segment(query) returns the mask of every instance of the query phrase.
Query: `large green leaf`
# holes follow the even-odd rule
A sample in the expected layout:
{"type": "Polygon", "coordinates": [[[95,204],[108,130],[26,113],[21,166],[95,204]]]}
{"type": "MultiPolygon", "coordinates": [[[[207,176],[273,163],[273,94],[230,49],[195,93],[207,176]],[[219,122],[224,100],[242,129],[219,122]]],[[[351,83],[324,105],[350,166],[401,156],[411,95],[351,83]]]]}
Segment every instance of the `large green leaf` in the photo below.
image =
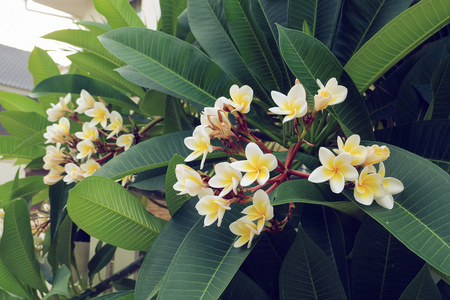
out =
{"type": "Polygon", "coordinates": [[[71,297],[70,296],[68,292],[68,288],[69,280],[71,276],[71,272],[70,271],[67,267],[63,265],[56,273],[54,276],[51,290],[41,299],[45,300],[47,299],[53,295],[63,295],[67,297],[71,297]]]}
{"type": "Polygon", "coordinates": [[[169,95],[166,100],[166,105],[165,109],[164,122],[163,134],[165,135],[170,133],[183,131],[188,130],[193,130],[192,126],[185,116],[186,115],[183,111],[183,104],[180,100],[175,98],[169,95]]]}
{"type": "Polygon", "coordinates": [[[49,200],[51,209],[50,214],[50,221],[52,225],[50,228],[51,238],[52,242],[56,235],[57,230],[62,222],[65,218],[67,214],[66,207],[68,195],[69,190],[74,187],[74,183],[68,185],[66,182],[61,181],[49,187],[49,200]]]}
{"type": "Polygon", "coordinates": [[[149,90],[145,95],[145,96],[139,103],[139,107],[141,111],[149,116],[158,116],[162,117],[165,115],[166,103],[167,95],[158,91],[154,90],[149,90]]]}
{"type": "MultiPolygon", "coordinates": [[[[388,144],[390,151],[390,158],[384,162],[386,169],[386,176],[399,179],[404,184],[404,191],[395,197],[394,209],[389,210],[375,204],[367,206],[356,203],[363,210],[387,229],[401,242],[423,259],[446,275],[450,275],[450,222],[450,208],[448,201],[450,194],[450,175],[437,166],[423,158],[405,150],[388,144]]],[[[350,193],[345,193],[350,200],[354,197],[350,193]]],[[[368,142],[367,144],[373,144],[373,142],[368,142]]]]}
{"type": "Polygon", "coordinates": [[[280,300],[291,299],[347,299],[344,289],[335,270],[325,254],[321,250],[308,236],[300,224],[297,236],[283,263],[280,273],[280,300]]]}
{"type": "MultiPolygon", "coordinates": [[[[23,140],[44,129],[50,124],[45,117],[40,114],[34,112],[14,111],[6,111],[0,113],[0,121],[4,128],[13,136],[19,139],[23,140]]],[[[41,136],[42,142],[45,140],[43,136],[41,136]]]]}
{"type": "Polygon", "coordinates": [[[27,177],[18,179],[16,182],[13,180],[0,185],[0,204],[5,204],[7,200],[11,199],[12,194],[15,194],[18,198],[25,197],[27,196],[23,194],[21,194],[15,193],[15,191],[22,188],[23,191],[27,191],[28,187],[32,186],[41,182],[43,183],[42,176],[29,176],[27,177]]]}
{"type": "Polygon", "coordinates": [[[450,84],[449,86],[450,78],[450,55],[449,54],[441,63],[438,67],[433,75],[431,83],[433,95],[432,103],[433,107],[432,119],[450,119],[450,104],[448,96],[450,93],[450,84]]]}
{"type": "Polygon", "coordinates": [[[11,136],[0,136],[0,154],[4,159],[11,158],[19,158],[23,159],[32,160],[37,157],[44,156],[46,152],[44,148],[37,146],[33,146],[23,149],[16,151],[18,147],[22,142],[21,140],[11,136]]]}
{"type": "Polygon", "coordinates": [[[113,258],[116,251],[117,247],[113,246],[109,244],[106,244],[98,250],[91,259],[88,264],[88,270],[89,270],[88,274],[90,282],[91,285],[92,283],[93,276],[99,272],[110,263],[113,258]]]}
{"type": "Polygon", "coordinates": [[[222,300],[268,300],[273,299],[268,296],[260,286],[259,286],[244,273],[240,271],[238,271],[233,278],[219,299],[222,300]]]}
{"type": "Polygon", "coordinates": [[[67,210],[72,220],[82,229],[92,236],[115,246],[130,250],[147,250],[163,226],[165,221],[155,217],[147,212],[144,206],[124,188],[119,184],[107,178],[96,176],[92,176],[85,179],[69,192],[69,198],[67,202],[67,210]]]}
{"type": "Polygon", "coordinates": [[[329,48],[330,48],[338,23],[338,19],[341,11],[342,0],[305,0],[303,1],[289,1],[288,16],[288,27],[297,30],[302,30],[304,21],[306,22],[311,30],[312,35],[318,39],[329,48]]]}
{"type": "Polygon", "coordinates": [[[107,32],[112,30],[110,26],[108,24],[92,21],[79,21],[75,23],[81,25],[82,25],[98,36],[99,35],[107,32]]]}
{"type": "Polygon", "coordinates": [[[416,47],[441,28],[450,22],[450,2],[446,0],[423,0],[413,6],[402,13],[391,21],[380,30],[354,54],[345,66],[345,69],[355,83],[359,91],[363,92],[396,63],[416,47]]]}
{"type": "Polygon", "coordinates": [[[72,235],[76,233],[72,230],[77,227],[72,225],[73,223],[69,216],[65,215],[65,217],[61,223],[58,227],[55,237],[52,238],[51,243],[49,250],[48,257],[48,261],[52,268],[53,272],[56,272],[60,267],[64,265],[69,268],[72,264],[73,259],[72,254],[72,243],[73,245],[72,235]]]}
{"type": "Polygon", "coordinates": [[[2,291],[3,290],[13,294],[24,298],[31,297],[27,292],[22,283],[11,273],[3,262],[3,261],[0,257],[0,291],[2,291]]]}
{"type": "Polygon", "coordinates": [[[377,141],[384,142],[395,145],[418,155],[429,160],[439,166],[445,171],[450,174],[450,140],[446,137],[450,136],[450,121],[446,120],[430,120],[428,121],[424,121],[406,124],[401,126],[393,127],[381,130],[375,131],[375,136],[377,141]]]}
{"type": "Polygon", "coordinates": [[[352,288],[351,299],[398,299],[402,292],[423,266],[424,261],[408,249],[399,241],[380,225],[370,217],[366,217],[363,222],[356,238],[351,257],[351,265],[352,271],[351,286],[352,288]]]}
{"type": "Polygon", "coordinates": [[[186,9],[187,5],[187,0],[168,0],[160,2],[161,12],[161,17],[162,31],[168,34],[175,36],[177,35],[177,30],[178,18],[181,13],[186,9]]]}
{"type": "Polygon", "coordinates": [[[184,164],[184,158],[178,155],[174,155],[170,162],[168,166],[166,178],[165,195],[166,200],[168,209],[171,216],[173,216],[178,209],[183,206],[183,204],[191,198],[188,194],[178,195],[178,192],[173,189],[173,185],[178,181],[176,177],[175,170],[177,164],[184,164]]]}
{"type": "Polygon", "coordinates": [[[429,265],[425,264],[422,269],[417,275],[411,282],[402,294],[399,300],[420,299],[431,299],[440,300],[441,296],[437,287],[431,275],[429,265]]]}
{"type": "Polygon", "coordinates": [[[250,1],[228,0],[223,0],[225,13],[228,27],[241,55],[244,62],[255,76],[259,79],[266,89],[271,90],[282,90],[282,73],[276,61],[271,52],[263,33],[256,23],[252,15],[250,5],[250,1]]]}
{"type": "Polygon", "coordinates": [[[24,200],[17,200],[12,202],[5,207],[5,211],[4,228],[0,246],[0,253],[2,261],[10,271],[15,276],[25,282],[32,287],[43,292],[47,292],[47,288],[44,282],[41,270],[35,253],[33,237],[31,231],[29,213],[28,207],[24,200]]]}
{"type": "Polygon", "coordinates": [[[287,64],[294,74],[311,94],[315,94],[318,89],[317,79],[319,79],[324,83],[333,77],[337,77],[340,83],[348,88],[348,95],[346,100],[342,103],[328,109],[338,120],[346,135],[351,135],[351,133],[356,133],[369,139],[373,139],[373,134],[367,110],[362,98],[358,94],[352,82],[345,73],[341,65],[331,52],[320,42],[316,39],[302,32],[284,28],[279,26],[281,52],[287,64]]]}
{"type": "Polygon", "coordinates": [[[127,0],[94,0],[94,5],[97,11],[103,15],[104,15],[112,29],[123,27],[131,26],[136,27],[145,27],[144,23],[141,20],[133,8],[127,0]]]}
{"type": "Polygon", "coordinates": [[[119,91],[107,84],[98,80],[80,75],[72,74],[67,74],[49,78],[39,83],[34,89],[31,94],[31,96],[38,97],[43,95],[52,94],[64,95],[68,93],[76,94],[80,94],[83,88],[93,96],[100,96],[106,100],[109,103],[122,107],[138,111],[138,106],[128,97],[119,91]]]}
{"type": "Polygon", "coordinates": [[[153,84],[147,87],[187,99],[208,106],[213,106],[216,99],[225,94],[233,83],[226,73],[196,47],[164,33],[141,28],[122,28],[105,34],[99,37],[104,46],[115,55],[127,63],[138,72],[146,77],[153,84]]]}
{"type": "Polygon", "coordinates": [[[332,51],[341,62],[346,63],[358,49],[377,32],[391,20],[410,6],[413,1],[409,0],[351,0],[345,2],[342,11],[342,16],[336,37],[333,44],[332,51]]]}
{"type": "Polygon", "coordinates": [[[198,213],[194,206],[197,202],[197,198],[193,197],[180,209],[177,212],[161,231],[147,253],[141,268],[136,285],[135,293],[138,300],[149,300],[158,293],[161,283],[176,252],[186,236],[192,228],[201,217],[198,213]]]}
{"type": "Polygon", "coordinates": [[[0,91],[0,104],[6,111],[11,111],[34,112],[44,116],[46,116],[45,112],[39,104],[39,103],[27,97],[20,95],[8,92],[0,91]]]}
{"type": "Polygon", "coordinates": [[[292,180],[281,184],[276,190],[276,197],[272,205],[276,206],[293,202],[294,203],[307,203],[328,206],[360,219],[361,219],[364,213],[351,202],[347,201],[348,200],[345,196],[338,194],[334,194],[326,184],[315,184],[305,180],[292,180]]]}
{"type": "Polygon", "coordinates": [[[225,213],[222,224],[219,228],[214,224],[210,226],[204,227],[203,219],[199,220],[188,233],[175,254],[164,278],[158,295],[158,299],[208,299],[215,300],[221,295],[249,253],[251,249],[233,247],[236,237],[228,228],[231,222],[235,221],[242,216],[240,212],[244,207],[241,205],[231,205],[231,209],[225,213]]]}

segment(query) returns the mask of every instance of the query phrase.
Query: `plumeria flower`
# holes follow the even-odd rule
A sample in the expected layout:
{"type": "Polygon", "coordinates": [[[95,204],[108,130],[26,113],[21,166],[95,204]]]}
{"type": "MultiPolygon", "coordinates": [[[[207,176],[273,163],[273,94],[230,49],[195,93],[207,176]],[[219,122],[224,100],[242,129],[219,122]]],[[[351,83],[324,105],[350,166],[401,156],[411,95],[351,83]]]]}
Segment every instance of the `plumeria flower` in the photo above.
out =
{"type": "Polygon", "coordinates": [[[36,251],[41,251],[43,249],[43,245],[45,237],[45,232],[44,234],[43,232],[38,235],[40,236],[35,236],[33,237],[34,247],[36,251]]]}
{"type": "Polygon", "coordinates": [[[338,84],[336,78],[332,78],[326,83],[325,87],[319,79],[317,79],[317,83],[320,88],[318,91],[318,95],[315,95],[314,99],[315,101],[315,110],[318,111],[325,109],[329,105],[333,105],[338,104],[344,101],[347,95],[347,88],[338,84]]]}
{"type": "Polygon", "coordinates": [[[91,122],[92,125],[97,125],[99,122],[104,129],[107,125],[107,120],[110,116],[110,113],[103,103],[99,102],[94,102],[94,107],[85,111],[86,115],[93,118],[91,122]]]}
{"type": "Polygon", "coordinates": [[[230,89],[230,93],[231,99],[226,99],[225,103],[230,105],[234,107],[234,111],[238,111],[242,113],[248,113],[250,109],[250,105],[253,99],[253,91],[249,86],[245,85],[240,88],[236,85],[232,85],[230,89]]]}
{"type": "Polygon", "coordinates": [[[354,196],[356,201],[362,204],[367,205],[371,205],[374,199],[380,199],[384,197],[386,193],[384,188],[382,184],[383,178],[380,174],[373,173],[369,173],[370,169],[366,166],[361,172],[359,178],[355,181],[354,196]]]}
{"type": "Polygon", "coordinates": [[[56,165],[52,167],[49,172],[43,179],[44,183],[48,185],[52,185],[58,182],[64,178],[64,175],[61,175],[65,172],[65,168],[59,165],[56,165]]]}
{"type": "Polygon", "coordinates": [[[86,157],[89,159],[93,154],[97,153],[96,147],[95,146],[91,140],[87,139],[87,140],[82,141],[77,144],[77,149],[79,152],[76,157],[78,159],[82,159],[86,157]]]}
{"type": "Polygon", "coordinates": [[[214,168],[216,175],[211,178],[208,183],[211,187],[218,188],[223,188],[218,197],[223,197],[228,194],[232,189],[236,195],[237,193],[237,188],[242,178],[242,173],[232,167],[230,163],[226,162],[221,162],[223,163],[216,164],[214,168]]]}
{"type": "Polygon", "coordinates": [[[65,110],[67,109],[67,105],[71,100],[71,95],[69,92],[64,98],[60,97],[59,103],[55,104],[51,103],[52,107],[46,110],[47,116],[48,114],[48,119],[50,122],[54,122],[58,121],[61,117],[65,115],[65,110]]]}
{"type": "Polygon", "coordinates": [[[98,130],[96,126],[86,122],[87,123],[84,123],[82,128],[82,132],[76,132],[75,135],[78,138],[82,140],[89,140],[94,141],[98,140],[99,136],[99,134],[98,130]]]}
{"type": "Polygon", "coordinates": [[[188,194],[192,197],[196,196],[204,187],[203,181],[201,177],[198,172],[186,165],[182,164],[178,164],[175,169],[176,179],[177,177],[177,183],[174,184],[173,189],[180,192],[178,195],[188,194]]]}
{"type": "Polygon", "coordinates": [[[233,246],[237,248],[240,247],[246,243],[248,243],[247,248],[250,248],[251,246],[252,241],[255,235],[258,235],[257,225],[252,221],[251,221],[247,218],[243,217],[232,223],[231,223],[229,227],[230,231],[236,235],[241,236],[236,241],[233,246]]]}
{"type": "Polygon", "coordinates": [[[270,203],[269,197],[264,190],[258,190],[253,197],[253,205],[247,207],[241,212],[247,216],[243,217],[251,221],[257,221],[257,229],[258,235],[262,231],[267,221],[271,220],[274,216],[274,212],[273,207],[270,203]]]}
{"type": "Polygon", "coordinates": [[[271,94],[272,98],[278,107],[275,107],[268,109],[273,113],[280,115],[285,115],[287,116],[283,119],[283,123],[294,119],[295,118],[303,117],[307,112],[307,108],[308,108],[306,100],[306,93],[304,87],[300,84],[295,84],[290,90],[287,95],[287,96],[281,93],[276,91],[272,91],[271,94]]]}
{"type": "Polygon", "coordinates": [[[390,151],[388,147],[384,146],[372,145],[374,146],[367,146],[367,155],[366,159],[362,164],[363,166],[367,166],[382,162],[386,160],[390,155],[390,151]]]}
{"type": "Polygon", "coordinates": [[[385,177],[385,167],[383,163],[382,161],[379,165],[379,169],[378,173],[382,178],[382,184],[387,194],[383,197],[378,199],[376,197],[375,199],[378,204],[388,209],[392,209],[394,205],[394,201],[393,196],[394,195],[398,194],[404,190],[404,187],[401,181],[395,178],[391,177],[385,177]]]}
{"type": "Polygon", "coordinates": [[[65,143],[65,137],[70,135],[70,124],[69,120],[65,117],[61,117],[59,120],[58,124],[52,124],[51,126],[47,126],[47,130],[43,137],[47,139],[46,143],[65,143]]]}
{"type": "Polygon", "coordinates": [[[351,164],[354,166],[356,166],[360,165],[366,160],[367,156],[367,149],[365,146],[361,146],[360,143],[360,136],[356,134],[354,134],[347,139],[345,143],[342,141],[341,137],[338,136],[337,142],[338,144],[338,149],[334,149],[334,153],[341,154],[346,153],[354,157],[354,159],[351,164]]]}
{"type": "Polygon", "coordinates": [[[56,147],[51,145],[46,147],[46,154],[43,158],[43,159],[45,163],[43,167],[44,169],[49,170],[55,166],[63,163],[67,161],[67,155],[64,153],[65,149],[61,148],[61,144],[57,142],[56,147]]]}
{"type": "Polygon", "coordinates": [[[220,227],[222,220],[226,210],[230,210],[230,204],[228,200],[224,200],[221,196],[214,196],[213,189],[207,188],[199,192],[198,196],[200,200],[195,207],[200,215],[204,215],[205,217],[204,222],[204,226],[208,226],[212,224],[218,219],[217,226],[220,227]]]}
{"type": "Polygon", "coordinates": [[[75,112],[80,113],[84,113],[86,110],[94,108],[95,100],[88,92],[83,89],[80,94],[80,98],[77,99],[76,102],[78,105],[77,109],[75,109],[75,112]]]}
{"type": "Polygon", "coordinates": [[[84,171],[84,177],[86,177],[90,176],[101,167],[99,163],[98,163],[93,159],[89,159],[85,162],[87,163],[82,164],[80,167],[81,170],[84,171]]]}
{"type": "Polygon", "coordinates": [[[119,136],[116,142],[117,146],[120,147],[124,147],[125,152],[127,150],[133,145],[134,141],[134,135],[132,134],[125,134],[120,136],[119,136]]]}
{"type": "Polygon", "coordinates": [[[214,108],[206,107],[201,115],[200,119],[201,125],[211,130],[209,134],[210,138],[229,138],[231,133],[231,125],[230,121],[228,117],[228,113],[224,109],[224,103],[229,100],[223,97],[216,100],[214,108]]]}
{"type": "Polygon", "coordinates": [[[81,170],[80,167],[73,163],[67,163],[65,166],[65,172],[68,174],[62,180],[68,184],[69,184],[73,182],[78,182],[84,179],[84,171],[81,170]]]}
{"type": "Polygon", "coordinates": [[[358,177],[358,172],[351,164],[354,158],[346,153],[336,156],[328,149],[322,146],[319,150],[319,158],[322,165],[314,170],[309,176],[308,180],[315,183],[321,183],[329,180],[331,189],[335,193],[341,193],[343,190],[345,185],[345,181],[355,181],[358,177]]]}
{"type": "Polygon", "coordinates": [[[114,136],[119,134],[119,132],[123,131],[124,127],[123,126],[123,120],[121,115],[116,111],[112,111],[110,115],[110,124],[104,129],[110,131],[111,131],[107,138],[108,139],[114,136]]]}
{"type": "Polygon", "coordinates": [[[276,157],[272,154],[263,154],[262,150],[254,143],[249,143],[246,147],[245,152],[247,160],[243,161],[239,161],[231,163],[232,167],[238,170],[246,173],[241,181],[241,186],[248,186],[252,184],[255,180],[260,184],[266,183],[270,176],[270,171],[273,171],[277,165],[277,161],[276,157]]]}
{"type": "Polygon", "coordinates": [[[184,139],[184,143],[188,149],[195,151],[185,158],[186,162],[192,161],[202,155],[203,157],[201,162],[200,169],[202,169],[204,165],[206,159],[207,153],[210,153],[214,150],[210,142],[210,138],[208,132],[204,126],[197,126],[194,131],[192,137],[188,137],[184,139]]]}
{"type": "Polygon", "coordinates": [[[125,187],[127,183],[128,183],[134,180],[134,175],[132,174],[126,176],[121,179],[116,180],[116,182],[120,181],[122,186],[125,187]]]}

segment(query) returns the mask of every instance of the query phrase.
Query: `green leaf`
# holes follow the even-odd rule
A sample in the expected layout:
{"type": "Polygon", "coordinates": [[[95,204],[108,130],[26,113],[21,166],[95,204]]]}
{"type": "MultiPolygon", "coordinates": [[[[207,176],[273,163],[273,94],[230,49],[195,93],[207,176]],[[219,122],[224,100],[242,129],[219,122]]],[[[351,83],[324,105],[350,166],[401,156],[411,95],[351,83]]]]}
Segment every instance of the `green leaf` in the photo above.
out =
{"type": "Polygon", "coordinates": [[[409,0],[351,0],[345,2],[342,10],[340,23],[336,37],[333,44],[332,51],[340,61],[344,63],[348,61],[357,50],[384,26],[390,21],[410,6],[413,1],[409,0]]]}
{"type": "Polygon", "coordinates": [[[268,300],[272,299],[267,295],[261,287],[260,287],[244,273],[240,271],[238,271],[233,278],[219,299],[224,300],[268,300]]]}
{"type": "Polygon", "coordinates": [[[333,295],[333,299],[347,299],[346,295],[338,276],[331,263],[326,256],[320,249],[308,236],[300,225],[298,229],[298,234],[283,263],[280,273],[280,299],[284,300],[289,299],[325,299],[333,295]]]}
{"type": "Polygon", "coordinates": [[[66,57],[69,59],[81,69],[87,72],[92,76],[99,79],[106,83],[111,84],[115,86],[120,89],[127,91],[127,92],[137,96],[141,99],[145,97],[145,93],[142,88],[128,81],[118,74],[114,69],[116,69],[117,65],[108,61],[105,59],[95,54],[87,52],[79,52],[66,57]]]}
{"type": "Polygon", "coordinates": [[[263,33],[258,26],[252,15],[250,5],[250,1],[228,0],[223,0],[225,13],[228,27],[232,37],[241,55],[243,60],[250,70],[260,81],[267,90],[281,90],[282,84],[282,73],[276,61],[271,52],[263,33]]]}
{"type": "Polygon", "coordinates": [[[201,217],[195,208],[195,205],[198,201],[196,197],[193,197],[181,208],[177,212],[164,227],[151,246],[146,255],[139,274],[136,285],[136,299],[143,299],[148,300],[157,295],[162,281],[173,258],[180,245],[191,229],[201,217]]]}
{"type": "Polygon", "coordinates": [[[375,132],[376,140],[379,141],[395,145],[418,155],[429,160],[439,166],[445,171],[450,174],[450,141],[443,137],[450,136],[450,122],[447,120],[431,120],[429,121],[422,121],[403,125],[376,131],[375,132]]]}
{"type": "MultiPolygon", "coordinates": [[[[404,191],[394,198],[395,202],[393,210],[389,210],[377,205],[366,206],[356,203],[359,207],[393,234],[397,239],[423,259],[446,275],[450,275],[450,225],[448,221],[450,217],[450,208],[447,204],[450,193],[450,175],[437,166],[423,158],[405,150],[388,144],[390,151],[390,158],[384,162],[386,169],[386,177],[393,177],[398,179],[404,184],[404,191]]],[[[346,193],[350,200],[354,197],[346,193]]]]}
{"type": "Polygon", "coordinates": [[[433,75],[431,83],[433,95],[433,101],[432,99],[433,108],[432,119],[449,119],[450,115],[450,105],[449,101],[448,96],[450,92],[450,87],[448,83],[450,82],[450,55],[447,56],[441,63],[438,67],[433,75]]]}
{"type": "Polygon", "coordinates": [[[288,14],[288,27],[297,30],[302,30],[304,22],[305,22],[311,30],[312,34],[316,38],[329,48],[335,33],[337,25],[339,24],[338,20],[341,10],[342,0],[325,0],[327,1],[319,0],[305,0],[303,1],[289,1],[288,14]]]}
{"type": "Polygon", "coordinates": [[[95,253],[95,254],[91,259],[88,264],[88,271],[89,269],[88,275],[91,283],[92,285],[92,280],[93,276],[99,272],[111,262],[111,260],[114,256],[117,247],[113,246],[109,244],[105,244],[99,251],[95,253]]]}
{"type": "Polygon", "coordinates": [[[233,247],[236,237],[229,229],[230,223],[238,219],[241,215],[242,205],[232,205],[230,209],[225,214],[220,228],[215,225],[204,227],[203,219],[200,219],[189,232],[179,247],[168,269],[163,281],[158,295],[158,299],[208,299],[215,300],[221,295],[249,253],[250,249],[233,247]]]}
{"type": "Polygon", "coordinates": [[[330,189],[328,185],[322,184],[316,184],[303,179],[304,180],[294,180],[282,183],[276,190],[276,197],[272,205],[276,206],[293,202],[294,203],[307,203],[327,206],[336,209],[352,216],[358,219],[362,219],[364,213],[354,205],[354,203],[347,201],[348,199],[344,196],[340,194],[334,194],[330,189]]]}
{"type": "Polygon", "coordinates": [[[134,291],[132,290],[126,290],[128,291],[123,291],[115,292],[96,297],[92,299],[101,300],[130,300],[134,299],[134,291]]]}
{"type": "Polygon", "coordinates": [[[15,276],[25,282],[32,287],[43,292],[47,292],[47,288],[44,282],[41,270],[35,254],[34,243],[30,225],[29,210],[24,200],[16,200],[8,204],[5,208],[4,228],[0,246],[0,252],[1,258],[6,266],[11,272],[15,276]]]}
{"type": "Polygon", "coordinates": [[[38,113],[43,116],[47,116],[45,112],[39,104],[39,103],[27,97],[20,95],[8,92],[0,91],[0,105],[7,111],[33,112],[38,113]]]}
{"type": "Polygon", "coordinates": [[[104,16],[107,20],[112,29],[131,26],[136,27],[145,27],[144,23],[141,20],[130,4],[127,0],[94,0],[94,5],[96,10],[104,16]]]}
{"type": "Polygon", "coordinates": [[[173,216],[177,210],[183,206],[183,204],[191,198],[188,194],[178,195],[178,192],[173,189],[173,185],[178,181],[176,177],[175,170],[177,164],[184,164],[184,158],[178,155],[174,155],[169,164],[167,170],[165,190],[166,200],[168,209],[171,216],[173,216]]]}
{"type": "MultiPolygon", "coordinates": [[[[13,136],[19,139],[23,140],[28,138],[34,134],[46,128],[50,123],[47,118],[39,114],[34,112],[14,111],[6,111],[0,113],[0,121],[5,129],[13,136]]],[[[44,137],[41,136],[42,141],[45,141],[44,137]]]]}
{"type": "Polygon", "coordinates": [[[105,34],[99,37],[104,46],[115,55],[123,60],[147,79],[151,83],[148,87],[183,99],[187,99],[208,106],[213,106],[216,99],[226,93],[233,83],[226,73],[196,47],[164,33],[141,28],[123,28],[105,34]]]}
{"type": "Polygon", "coordinates": [[[67,214],[66,207],[68,195],[69,190],[75,186],[75,184],[71,184],[67,185],[66,182],[60,181],[55,184],[49,187],[49,201],[51,209],[50,214],[50,222],[52,225],[50,229],[52,240],[56,237],[57,230],[67,214]]]}
{"type": "Polygon", "coordinates": [[[71,273],[69,269],[64,265],[62,267],[58,269],[58,270],[54,276],[51,290],[41,299],[45,300],[47,299],[52,295],[63,295],[67,297],[71,297],[70,296],[68,292],[68,288],[69,280],[71,276],[71,273]]]}
{"type": "MultiPolygon", "coordinates": [[[[29,136],[22,141],[17,147],[14,151],[19,151],[28,147],[33,146],[43,146],[46,140],[43,136],[45,132],[46,133],[47,129],[46,127],[42,129],[29,136]]],[[[39,162],[35,162],[37,166],[40,162],[42,164],[36,169],[40,169],[44,163],[43,158],[42,159],[41,157],[39,162]]],[[[28,169],[31,166],[27,166],[28,169]]]]}
{"type": "Polygon", "coordinates": [[[139,106],[140,110],[144,113],[145,113],[149,116],[161,116],[161,117],[165,115],[166,103],[166,101],[167,95],[161,92],[154,90],[149,90],[145,95],[145,97],[140,101],[139,106]]]}
{"type": "Polygon", "coordinates": [[[177,32],[178,18],[182,12],[186,9],[187,5],[187,0],[167,0],[160,3],[161,13],[162,31],[170,35],[176,36],[177,32]]]}
{"type": "Polygon", "coordinates": [[[112,30],[109,24],[102,23],[93,21],[79,21],[75,23],[81,25],[82,25],[97,36],[112,30]]]}
{"type": "Polygon", "coordinates": [[[147,212],[144,206],[124,188],[119,184],[107,178],[97,176],[93,176],[85,179],[69,192],[69,198],[67,202],[67,210],[72,220],[82,229],[90,235],[110,244],[129,250],[147,250],[163,226],[165,221],[155,217],[147,212]]]}
{"type": "Polygon", "coordinates": [[[168,96],[166,100],[166,104],[164,120],[164,129],[163,134],[167,134],[175,132],[178,132],[186,130],[192,130],[192,126],[183,114],[182,107],[183,103],[179,103],[181,101],[171,96],[168,96]]]}
{"type": "Polygon", "coordinates": [[[4,159],[13,158],[18,158],[22,159],[33,160],[34,158],[44,156],[46,152],[44,148],[37,146],[33,146],[23,149],[16,151],[16,150],[22,142],[21,140],[11,136],[0,136],[0,154],[4,159]]]}
{"type": "MultiPolygon", "coordinates": [[[[10,200],[21,198],[27,199],[28,198],[32,197],[38,193],[44,190],[48,190],[49,186],[43,183],[43,176],[35,175],[37,176],[31,176],[27,178],[31,179],[25,184],[22,180],[19,179],[18,182],[20,182],[18,187],[14,188],[10,191],[9,196],[10,200]]],[[[1,205],[5,204],[7,203],[1,203],[3,204],[1,205]]]]}
{"type": "MultiPolygon", "coordinates": [[[[17,181],[13,180],[0,185],[0,202],[2,205],[6,204],[5,200],[6,201],[10,199],[15,190],[19,189],[17,188],[22,188],[23,191],[26,191],[28,186],[32,186],[39,183],[43,183],[42,176],[29,176],[27,177],[18,179],[17,181]]],[[[18,198],[24,197],[17,194],[18,198]]]]}
{"type": "Polygon", "coordinates": [[[72,221],[66,213],[64,218],[57,228],[55,237],[52,238],[51,243],[49,250],[48,256],[48,260],[54,272],[59,269],[60,266],[64,265],[69,268],[72,264],[73,259],[72,246],[73,241],[72,238],[74,226],[72,221]]]}
{"type": "Polygon", "coordinates": [[[21,282],[12,274],[4,263],[2,259],[0,257],[0,292],[3,290],[15,295],[25,298],[31,298],[31,297],[27,292],[21,282]]]}
{"type": "Polygon", "coordinates": [[[105,99],[108,103],[129,109],[137,111],[138,107],[131,99],[119,91],[113,88],[108,84],[102,82],[95,79],[79,75],[71,74],[67,74],[49,78],[39,83],[34,89],[31,94],[31,96],[36,97],[49,94],[67,95],[67,93],[78,94],[84,89],[89,92],[93,96],[100,96],[105,99]]]}
{"type": "Polygon", "coordinates": [[[398,299],[405,288],[423,266],[424,261],[408,249],[372,218],[366,217],[363,222],[357,235],[351,257],[352,276],[351,281],[352,290],[351,299],[398,299]]]}
{"type": "Polygon", "coordinates": [[[416,299],[437,299],[435,300],[441,299],[441,295],[431,275],[429,265],[425,264],[422,269],[408,286],[403,293],[399,299],[399,300],[416,299]]]}
{"type": "Polygon", "coordinates": [[[342,103],[327,109],[336,117],[347,136],[351,135],[351,133],[357,133],[361,136],[365,136],[369,139],[373,139],[373,135],[372,128],[370,123],[367,109],[362,98],[359,96],[357,91],[349,77],[343,72],[343,68],[331,52],[321,43],[316,39],[302,32],[285,28],[278,26],[280,37],[280,46],[282,54],[287,64],[294,74],[311,94],[315,94],[318,89],[317,80],[318,78],[325,84],[331,77],[336,77],[340,84],[348,87],[348,98],[342,103]]]}
{"type": "Polygon", "coordinates": [[[450,22],[450,2],[446,0],[423,0],[409,8],[391,21],[380,30],[355,53],[345,66],[345,69],[355,83],[361,94],[364,91],[388,70],[411,51],[444,26],[450,22]]]}

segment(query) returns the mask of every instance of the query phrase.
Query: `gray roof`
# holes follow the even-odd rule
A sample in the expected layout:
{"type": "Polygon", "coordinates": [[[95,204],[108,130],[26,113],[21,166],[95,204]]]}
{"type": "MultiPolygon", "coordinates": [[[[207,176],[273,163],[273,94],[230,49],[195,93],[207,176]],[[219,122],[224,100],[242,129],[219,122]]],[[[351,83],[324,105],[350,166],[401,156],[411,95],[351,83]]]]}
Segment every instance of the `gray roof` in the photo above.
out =
{"type": "Polygon", "coordinates": [[[31,91],[34,86],[32,77],[28,70],[28,61],[30,52],[25,51],[14,48],[0,44],[0,85],[2,85],[16,88],[31,91]]]}

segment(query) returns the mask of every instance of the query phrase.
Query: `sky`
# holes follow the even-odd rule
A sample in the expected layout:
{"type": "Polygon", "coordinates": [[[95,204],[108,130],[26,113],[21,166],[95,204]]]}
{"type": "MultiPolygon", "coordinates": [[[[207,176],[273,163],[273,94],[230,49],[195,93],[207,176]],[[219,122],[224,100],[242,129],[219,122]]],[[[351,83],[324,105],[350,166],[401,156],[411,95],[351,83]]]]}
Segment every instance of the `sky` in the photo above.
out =
{"type": "Polygon", "coordinates": [[[31,52],[35,46],[39,47],[45,50],[52,50],[48,52],[56,62],[62,65],[69,65],[70,61],[64,56],[69,54],[61,49],[65,49],[64,45],[55,41],[39,38],[42,36],[53,31],[70,28],[74,29],[79,28],[70,17],[70,15],[64,13],[33,2],[29,0],[27,4],[28,9],[26,9],[26,0],[0,0],[0,44],[31,52]],[[51,14],[57,14],[57,17],[51,14]]]}

